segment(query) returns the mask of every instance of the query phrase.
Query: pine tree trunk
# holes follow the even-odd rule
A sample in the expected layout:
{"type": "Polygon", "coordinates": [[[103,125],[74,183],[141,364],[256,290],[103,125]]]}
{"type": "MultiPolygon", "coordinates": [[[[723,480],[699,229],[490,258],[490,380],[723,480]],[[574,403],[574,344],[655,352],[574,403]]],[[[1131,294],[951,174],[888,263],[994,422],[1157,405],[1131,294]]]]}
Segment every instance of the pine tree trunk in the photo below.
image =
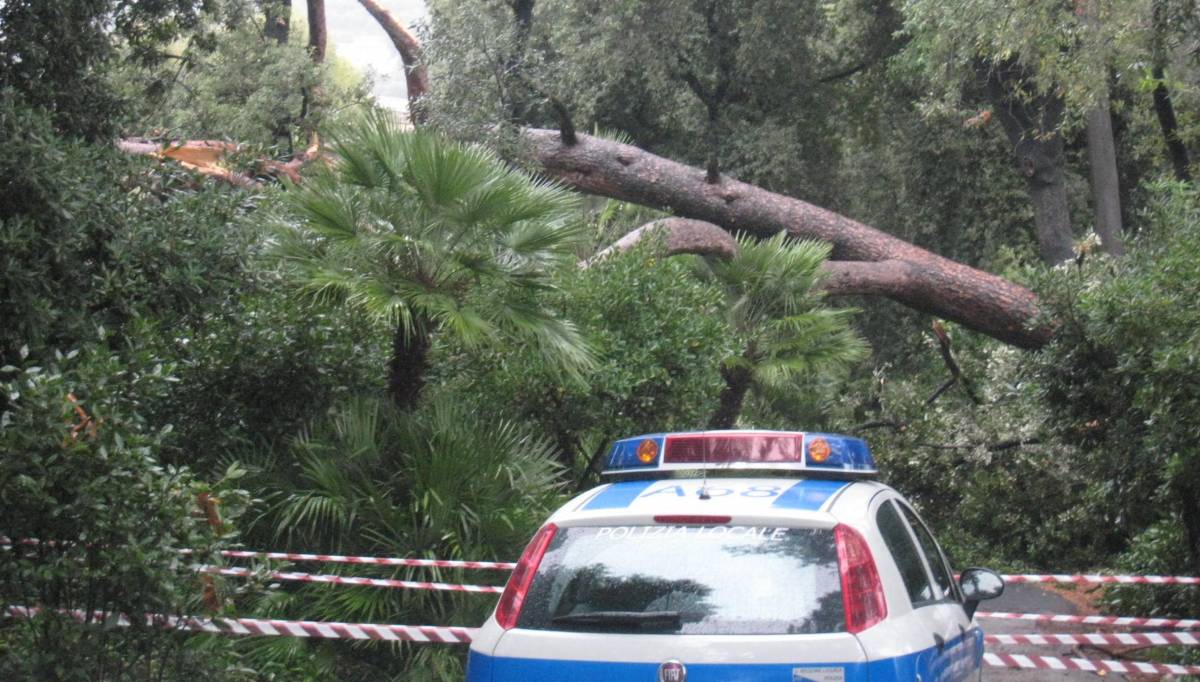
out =
{"type": "Polygon", "coordinates": [[[1120,188],[1111,115],[1108,98],[1104,96],[1087,116],[1087,136],[1090,176],[1095,214],[1095,230],[1100,239],[1103,250],[1117,257],[1125,253],[1120,197],[1120,188]]]}

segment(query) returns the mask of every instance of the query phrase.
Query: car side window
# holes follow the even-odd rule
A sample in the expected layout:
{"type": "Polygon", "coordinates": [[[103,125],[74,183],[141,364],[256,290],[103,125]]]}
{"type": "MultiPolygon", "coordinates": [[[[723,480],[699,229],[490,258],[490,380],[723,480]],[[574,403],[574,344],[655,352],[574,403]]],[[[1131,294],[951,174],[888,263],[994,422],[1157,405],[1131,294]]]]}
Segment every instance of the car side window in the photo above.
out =
{"type": "Polygon", "coordinates": [[[926,527],[913,510],[906,505],[898,504],[913,531],[928,561],[929,566],[936,582],[945,596],[952,599],[958,599],[958,593],[944,556],[936,542],[926,527]]]}
{"type": "Polygon", "coordinates": [[[913,606],[917,607],[938,601],[923,562],[906,524],[891,501],[886,501],[879,507],[876,517],[877,526],[898,568],[913,606]]]}

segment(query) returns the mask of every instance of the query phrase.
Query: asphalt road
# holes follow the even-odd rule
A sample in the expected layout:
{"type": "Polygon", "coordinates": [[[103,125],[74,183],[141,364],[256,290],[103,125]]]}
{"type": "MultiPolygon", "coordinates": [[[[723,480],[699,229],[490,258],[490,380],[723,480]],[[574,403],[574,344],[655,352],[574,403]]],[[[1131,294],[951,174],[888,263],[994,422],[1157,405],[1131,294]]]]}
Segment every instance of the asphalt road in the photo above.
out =
{"type": "MultiPolygon", "coordinates": [[[[1057,595],[1030,584],[1011,584],[1006,586],[1005,594],[995,600],[985,602],[980,606],[980,611],[1032,613],[1076,614],[1077,610],[1073,604],[1057,595]]],[[[1095,626],[1011,620],[979,619],[980,624],[986,634],[1079,633],[1096,630],[1095,626]]],[[[1034,682],[1044,680],[1095,681],[1099,676],[1094,673],[1074,671],[1024,670],[992,668],[985,667],[983,677],[990,682],[1034,682]]],[[[987,652],[995,653],[1098,658],[1098,654],[1091,652],[1081,652],[1072,645],[1042,646],[987,645],[987,652]]],[[[1106,673],[1104,677],[1111,679],[1125,679],[1121,675],[1106,673]]]]}

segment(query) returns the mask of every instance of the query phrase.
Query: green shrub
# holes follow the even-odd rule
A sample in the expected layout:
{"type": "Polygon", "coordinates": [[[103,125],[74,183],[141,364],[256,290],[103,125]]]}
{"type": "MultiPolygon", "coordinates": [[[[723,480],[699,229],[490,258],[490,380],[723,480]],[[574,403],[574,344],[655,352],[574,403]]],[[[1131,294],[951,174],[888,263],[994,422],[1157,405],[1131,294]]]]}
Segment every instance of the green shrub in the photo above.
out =
{"type": "MultiPolygon", "coordinates": [[[[0,603],[41,609],[35,618],[0,620],[0,677],[7,679],[72,680],[186,679],[205,672],[235,680],[240,674],[229,640],[205,641],[145,624],[147,614],[177,615],[202,613],[203,582],[190,565],[218,560],[216,551],[236,539],[234,523],[245,507],[248,495],[231,487],[236,470],[213,486],[199,481],[187,469],[161,466],[156,456],[169,429],[150,428],[126,394],[156,394],[171,377],[151,356],[137,364],[97,349],[63,355],[44,366],[6,367],[0,370],[8,406],[0,414],[0,503],[3,507],[0,535],[18,540],[12,548],[0,550],[0,603]],[[201,493],[219,500],[220,525],[211,527],[197,505],[201,493]],[[105,627],[102,613],[127,615],[133,627],[105,627]],[[97,612],[81,625],[62,610],[97,612]],[[185,559],[177,549],[192,548],[196,553],[185,559]],[[40,542],[26,546],[20,539],[36,539],[40,542]]],[[[235,595],[220,588],[208,605],[226,608],[235,595]]]]}

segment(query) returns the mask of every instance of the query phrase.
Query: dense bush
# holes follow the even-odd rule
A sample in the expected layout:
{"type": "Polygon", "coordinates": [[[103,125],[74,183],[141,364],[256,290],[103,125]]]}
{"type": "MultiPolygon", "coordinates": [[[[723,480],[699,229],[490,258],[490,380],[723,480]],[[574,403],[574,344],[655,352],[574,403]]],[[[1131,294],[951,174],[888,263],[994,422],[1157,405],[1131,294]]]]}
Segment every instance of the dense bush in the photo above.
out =
{"type": "Polygon", "coordinates": [[[723,384],[719,371],[722,360],[737,353],[736,338],[722,311],[723,293],[717,286],[698,281],[687,258],[658,258],[649,243],[622,255],[610,257],[587,269],[560,271],[557,290],[548,303],[577,324],[595,353],[598,362],[585,381],[573,380],[540,359],[536,350],[514,343],[469,353],[460,346],[440,346],[435,367],[444,391],[482,410],[501,413],[537,425],[539,432],[550,435],[570,466],[582,466],[616,438],[635,433],[702,428],[716,408],[716,398],[723,384]]]}
{"type": "MultiPolygon", "coordinates": [[[[1075,444],[1089,454],[1079,463],[1084,466],[1092,487],[1111,501],[1110,521],[1128,539],[1160,523],[1183,522],[1186,562],[1172,568],[1193,574],[1200,571],[1200,386],[1200,313],[1195,304],[1196,282],[1200,280],[1200,197],[1192,186],[1161,184],[1151,187],[1151,201],[1139,219],[1142,227],[1127,257],[1116,262],[1094,257],[1077,266],[1065,266],[1048,274],[1041,287],[1048,312],[1060,322],[1055,341],[1037,356],[1035,372],[1052,432],[1064,442],[1075,444]]],[[[1138,556],[1144,556],[1149,540],[1138,543],[1138,556]]]]}
{"type": "Polygon", "coordinates": [[[231,487],[229,478],[207,485],[183,468],[163,468],[156,457],[170,429],[147,425],[129,394],[163,394],[169,375],[154,357],[124,358],[93,349],[58,357],[46,366],[5,366],[0,373],[8,407],[0,411],[0,485],[0,536],[16,539],[12,547],[0,550],[0,604],[40,609],[35,618],[0,620],[0,677],[10,679],[65,680],[188,679],[203,671],[233,680],[242,674],[229,642],[195,640],[146,623],[146,615],[174,616],[227,608],[234,595],[221,590],[204,595],[205,585],[191,567],[192,562],[214,562],[216,550],[236,539],[235,522],[245,506],[248,495],[231,487]],[[201,494],[218,501],[219,522],[212,525],[198,507],[201,494]],[[100,627],[124,613],[133,627],[100,627]],[[82,625],[62,610],[80,610],[88,615],[82,625]],[[184,546],[196,550],[188,560],[177,553],[184,546]]]}
{"type": "MultiPolygon", "coordinates": [[[[411,412],[401,412],[384,400],[359,399],[347,401],[279,456],[254,462],[255,483],[270,492],[269,511],[257,533],[272,532],[275,546],[330,553],[510,561],[558,501],[559,471],[551,442],[514,423],[475,413],[463,405],[434,400],[411,412]]],[[[258,612],[349,622],[426,623],[469,626],[482,622],[494,604],[473,594],[349,587],[308,586],[261,601],[258,612]]],[[[439,679],[462,679],[460,652],[418,646],[398,652],[382,644],[364,650],[336,643],[313,645],[329,670],[339,670],[339,675],[375,679],[411,679],[442,669],[439,679]]],[[[460,570],[362,567],[344,567],[339,573],[454,582],[503,582],[505,574],[467,574],[460,570]]],[[[303,662],[314,652],[295,647],[271,646],[257,654],[265,660],[303,662]]]]}
{"type": "Polygon", "coordinates": [[[0,320],[0,364],[15,362],[16,351],[25,345],[36,360],[55,347],[74,347],[79,339],[94,339],[96,326],[106,327],[121,342],[127,324],[138,318],[151,318],[162,327],[202,319],[208,308],[237,294],[248,249],[256,236],[248,230],[231,231],[228,226],[252,200],[215,185],[194,191],[189,173],[156,173],[144,160],[128,158],[113,150],[68,140],[53,132],[43,111],[26,106],[16,98],[0,97],[0,171],[0,320]]]}

